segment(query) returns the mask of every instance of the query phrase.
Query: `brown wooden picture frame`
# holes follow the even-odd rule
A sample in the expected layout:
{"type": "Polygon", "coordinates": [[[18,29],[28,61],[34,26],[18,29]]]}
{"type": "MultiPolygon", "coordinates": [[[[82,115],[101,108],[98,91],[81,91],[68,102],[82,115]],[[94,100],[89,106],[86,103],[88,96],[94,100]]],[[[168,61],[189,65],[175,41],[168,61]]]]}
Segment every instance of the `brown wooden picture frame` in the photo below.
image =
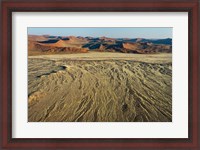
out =
{"type": "Polygon", "coordinates": [[[123,0],[125,1],[117,0],[95,0],[97,1],[89,0],[33,0],[6,0],[1,2],[2,8],[1,30],[2,34],[1,42],[2,44],[0,54],[0,59],[1,75],[0,73],[1,89],[0,97],[1,103],[1,133],[0,137],[1,141],[1,149],[7,149],[24,148],[28,149],[35,148],[39,148],[43,149],[48,148],[52,148],[56,149],[61,148],[69,149],[73,148],[92,149],[96,148],[117,149],[182,149],[190,149],[195,150],[200,149],[199,134],[200,128],[199,97],[198,93],[199,85],[198,75],[200,74],[199,69],[199,44],[198,46],[199,38],[199,0],[123,0]],[[118,139],[112,138],[83,138],[85,139],[77,138],[55,138],[57,139],[49,138],[12,138],[12,12],[72,12],[77,12],[188,12],[189,16],[189,48],[188,46],[189,60],[188,65],[189,85],[188,89],[189,95],[188,99],[189,117],[188,126],[189,124],[189,138],[122,138],[118,139]]]}

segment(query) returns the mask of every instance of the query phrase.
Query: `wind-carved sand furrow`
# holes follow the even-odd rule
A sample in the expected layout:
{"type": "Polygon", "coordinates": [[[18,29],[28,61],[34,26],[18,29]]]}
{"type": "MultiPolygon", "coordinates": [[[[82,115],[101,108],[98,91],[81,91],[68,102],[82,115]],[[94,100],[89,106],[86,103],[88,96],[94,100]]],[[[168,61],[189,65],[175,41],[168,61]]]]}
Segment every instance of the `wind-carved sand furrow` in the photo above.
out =
{"type": "Polygon", "coordinates": [[[162,111],[166,111],[162,109],[162,110],[155,106],[155,109],[159,112],[165,117],[166,117],[168,121],[172,121],[171,115],[167,114],[164,112],[162,111]]]}
{"type": "Polygon", "coordinates": [[[90,108],[93,102],[90,98],[89,100],[85,101],[87,100],[82,101],[84,102],[80,104],[82,105],[79,105],[79,109],[82,108],[81,111],[80,110],[76,116],[75,114],[75,120],[73,121],[81,121],[81,120],[83,116],[90,108]]]}
{"type": "MultiPolygon", "coordinates": [[[[149,88],[147,89],[149,90],[145,91],[149,97],[149,98],[153,98],[156,99],[154,96],[154,95],[159,96],[159,94],[161,98],[162,96],[162,92],[166,92],[165,91],[159,92],[160,86],[154,86],[154,88],[157,90],[150,90],[153,89],[153,86],[152,85],[156,82],[149,82],[148,86],[147,83],[145,87],[144,85],[143,88],[144,90],[147,86],[149,88]],[[149,95],[149,93],[148,95],[149,91],[151,91],[152,94],[152,92],[155,94],[149,95]],[[151,84],[151,88],[150,86],[151,84]]],[[[143,83],[143,80],[142,82],[140,78],[138,78],[139,81],[143,83]]],[[[156,74],[152,75],[155,76],[155,75],[156,74]]],[[[127,83],[128,84],[130,85],[131,84],[127,83]]],[[[142,95],[144,95],[143,93],[142,95]]]]}
{"type": "MultiPolygon", "coordinates": [[[[134,95],[136,95],[136,97],[140,97],[141,98],[137,98],[137,100],[136,105],[140,105],[137,107],[136,107],[137,109],[138,107],[137,112],[145,111],[147,115],[148,114],[148,116],[146,117],[151,118],[149,116],[149,112],[146,110],[148,109],[144,109],[145,107],[143,106],[145,106],[141,100],[141,99],[146,101],[143,101],[148,103],[148,106],[150,106],[154,107],[155,103],[153,104],[152,105],[152,100],[148,100],[147,101],[148,97],[143,97],[145,96],[141,95],[141,93],[136,90],[135,89],[134,95]],[[140,107],[142,109],[139,110],[140,107]],[[143,107],[141,107],[142,105],[143,107]]],[[[133,93],[133,92],[134,91],[130,92],[133,93]]]]}
{"type": "Polygon", "coordinates": [[[56,103],[54,103],[54,104],[47,108],[45,115],[43,119],[44,119],[44,122],[50,115],[51,117],[51,112],[55,109],[56,105],[56,103]]]}
{"type": "Polygon", "coordinates": [[[84,105],[88,99],[88,96],[87,96],[83,98],[80,103],[76,111],[79,111],[84,105]]]}

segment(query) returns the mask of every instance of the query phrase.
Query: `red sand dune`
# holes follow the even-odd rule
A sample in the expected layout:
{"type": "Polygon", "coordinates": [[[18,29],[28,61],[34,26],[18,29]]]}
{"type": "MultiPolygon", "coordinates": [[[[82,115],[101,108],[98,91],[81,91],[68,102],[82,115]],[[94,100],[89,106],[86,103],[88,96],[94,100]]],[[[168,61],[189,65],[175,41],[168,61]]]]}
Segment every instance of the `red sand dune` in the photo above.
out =
{"type": "MultiPolygon", "coordinates": [[[[171,45],[163,44],[154,44],[155,40],[141,39],[127,39],[125,38],[117,39],[105,37],[94,38],[90,37],[90,38],[86,37],[74,36],[53,36],[45,35],[41,36],[35,35],[29,35],[28,38],[28,48],[30,53],[29,54],[37,52],[37,53],[44,52],[49,53],[54,52],[77,53],[88,52],[88,50],[92,50],[108,52],[113,52],[134,53],[146,54],[155,53],[171,53],[172,51],[172,47],[171,45]]],[[[156,42],[158,43],[165,43],[165,42],[170,39],[164,39],[162,40],[156,42]]]]}
{"type": "Polygon", "coordinates": [[[45,37],[33,36],[32,35],[29,39],[28,44],[29,54],[32,54],[36,52],[38,53],[43,52],[50,53],[55,52],[78,53],[84,53],[88,51],[88,49],[87,48],[83,48],[82,49],[81,44],[78,44],[70,45],[75,42],[70,41],[73,40],[77,42],[79,40],[75,39],[65,40],[54,40],[56,39],[51,40],[47,40],[45,37]],[[42,39],[46,39],[45,41],[42,41],[42,39]],[[35,41],[39,39],[41,41],[35,41]],[[52,41],[54,42],[51,42],[52,41]]]}
{"type": "Polygon", "coordinates": [[[138,43],[123,43],[123,48],[131,50],[135,50],[139,49],[141,45],[138,43]]]}

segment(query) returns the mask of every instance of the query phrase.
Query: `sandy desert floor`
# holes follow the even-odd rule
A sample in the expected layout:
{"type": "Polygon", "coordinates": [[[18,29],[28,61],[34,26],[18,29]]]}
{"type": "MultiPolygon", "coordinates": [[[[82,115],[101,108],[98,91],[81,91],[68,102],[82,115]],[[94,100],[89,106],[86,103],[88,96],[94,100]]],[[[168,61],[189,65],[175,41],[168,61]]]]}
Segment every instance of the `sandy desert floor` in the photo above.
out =
{"type": "Polygon", "coordinates": [[[49,55],[29,56],[28,61],[28,121],[31,122],[168,122],[172,121],[172,54],[130,54],[120,53],[98,52],[88,52],[90,53],[76,54],[49,55]]]}

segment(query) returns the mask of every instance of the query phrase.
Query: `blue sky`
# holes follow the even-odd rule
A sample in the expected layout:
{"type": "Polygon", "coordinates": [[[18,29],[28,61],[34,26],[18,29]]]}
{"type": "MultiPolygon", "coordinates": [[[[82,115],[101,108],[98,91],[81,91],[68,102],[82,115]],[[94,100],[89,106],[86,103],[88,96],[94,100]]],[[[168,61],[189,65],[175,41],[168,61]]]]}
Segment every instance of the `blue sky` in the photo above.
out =
{"type": "Polygon", "coordinates": [[[159,39],[168,38],[172,38],[172,28],[165,27],[159,28],[161,27],[148,27],[150,28],[144,27],[145,28],[137,27],[125,27],[121,28],[115,27],[117,28],[111,27],[112,28],[104,27],[94,27],[96,28],[88,27],[84,28],[80,27],[74,28],[65,27],[67,28],[53,27],[29,27],[28,30],[28,34],[31,35],[46,35],[67,36],[81,36],[85,37],[87,36],[96,37],[100,37],[104,36],[114,38],[147,38],[156,39],[161,38],[159,39]]]}

